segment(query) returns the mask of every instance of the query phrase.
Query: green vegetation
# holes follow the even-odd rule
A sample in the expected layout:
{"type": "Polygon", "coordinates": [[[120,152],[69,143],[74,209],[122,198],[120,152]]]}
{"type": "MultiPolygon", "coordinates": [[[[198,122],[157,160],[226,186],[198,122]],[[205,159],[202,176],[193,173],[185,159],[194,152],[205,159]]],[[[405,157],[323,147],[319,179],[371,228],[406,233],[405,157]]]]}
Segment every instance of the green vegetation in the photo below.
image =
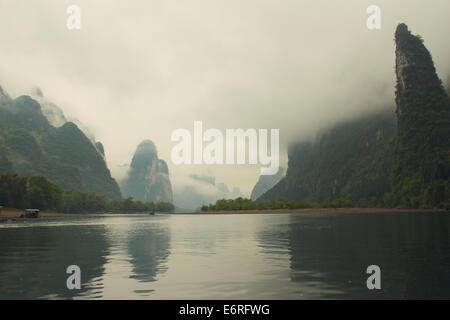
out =
{"type": "Polygon", "coordinates": [[[62,202],[62,193],[59,187],[55,184],[43,177],[32,177],[27,180],[27,186],[25,192],[25,198],[30,207],[34,208],[51,209],[57,209],[62,202]]]}
{"type": "Polygon", "coordinates": [[[398,64],[396,69],[397,77],[396,93],[398,124],[398,131],[391,174],[391,193],[386,196],[391,205],[417,208],[448,207],[450,203],[450,100],[436,72],[431,55],[424,45],[421,37],[412,35],[405,24],[398,26],[396,34],[397,56],[401,59],[407,61],[409,66],[398,64]]]}
{"type": "Polygon", "coordinates": [[[319,203],[306,200],[289,200],[285,198],[281,198],[271,201],[253,201],[250,199],[240,197],[236,199],[223,199],[219,200],[214,204],[206,205],[201,208],[202,211],[241,211],[256,210],[295,209],[318,208],[349,208],[354,207],[353,203],[349,200],[344,198],[334,199],[323,203],[319,203]]]}
{"type": "Polygon", "coordinates": [[[117,183],[112,177],[105,163],[103,146],[99,143],[94,144],[74,123],[69,122],[58,128],[51,126],[42,112],[41,106],[38,102],[27,96],[12,99],[0,89],[0,206],[15,208],[37,208],[43,210],[53,210],[70,213],[109,212],[128,212],[171,211],[175,207],[170,203],[146,203],[135,201],[131,198],[121,199],[121,194],[117,183]]]}
{"type": "Polygon", "coordinates": [[[363,207],[381,207],[385,206],[383,198],[386,191],[390,190],[389,168],[392,161],[392,151],[396,128],[394,113],[390,110],[385,110],[381,112],[342,123],[323,133],[313,142],[299,143],[291,146],[289,150],[289,164],[286,177],[270,190],[261,196],[258,200],[268,202],[281,198],[286,198],[292,201],[296,201],[308,199],[313,202],[323,204],[331,202],[335,199],[347,199],[352,202],[354,206],[363,207]]]}
{"type": "Polygon", "coordinates": [[[436,72],[430,53],[424,45],[422,37],[412,35],[405,24],[399,24],[396,33],[396,74],[397,78],[396,93],[396,118],[392,111],[361,118],[339,125],[320,136],[315,142],[295,144],[289,151],[289,167],[285,178],[258,199],[268,201],[282,197],[292,200],[311,199],[318,202],[325,202],[335,198],[344,198],[361,207],[370,206],[412,208],[450,208],[450,100],[436,72]]]}
{"type": "Polygon", "coordinates": [[[15,99],[0,95],[0,172],[15,172],[24,176],[43,176],[54,182],[65,191],[80,191],[88,193],[94,193],[112,199],[122,197],[118,185],[112,177],[107,167],[99,144],[95,145],[86,136],[75,124],[69,122],[58,128],[51,126],[43,114],[39,103],[27,96],[20,97],[15,99]]]}
{"type": "Polygon", "coordinates": [[[110,200],[94,193],[86,193],[75,191],[62,191],[59,186],[42,176],[22,177],[17,174],[11,173],[0,174],[0,205],[6,207],[23,209],[26,208],[37,208],[43,210],[49,210],[60,211],[66,213],[97,213],[101,212],[124,213],[133,213],[154,211],[165,212],[173,211],[174,207],[171,203],[144,203],[139,201],[135,201],[131,198],[110,200]]]}

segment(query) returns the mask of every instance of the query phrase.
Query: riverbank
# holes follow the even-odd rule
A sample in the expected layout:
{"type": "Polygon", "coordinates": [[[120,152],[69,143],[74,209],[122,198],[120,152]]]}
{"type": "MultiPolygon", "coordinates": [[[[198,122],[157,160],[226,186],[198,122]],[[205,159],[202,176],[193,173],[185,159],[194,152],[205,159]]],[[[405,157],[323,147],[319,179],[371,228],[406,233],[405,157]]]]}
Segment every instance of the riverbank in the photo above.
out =
{"type": "MultiPolygon", "coordinates": [[[[3,218],[12,218],[10,219],[16,218],[20,218],[21,216],[24,212],[24,210],[4,208],[0,210],[0,219],[3,218]]],[[[46,211],[42,211],[39,213],[39,217],[55,217],[70,216],[70,214],[65,214],[60,212],[46,211]]]]}
{"type": "MultiPolygon", "coordinates": [[[[113,214],[122,215],[149,215],[149,212],[101,212],[79,213],[66,213],[55,211],[39,211],[39,218],[60,218],[58,217],[70,218],[83,216],[90,215],[115,215],[113,214]]],[[[9,208],[3,208],[0,212],[0,222],[4,222],[13,219],[22,219],[21,215],[24,215],[25,210],[9,208]]]]}
{"type": "Polygon", "coordinates": [[[197,214],[207,215],[234,214],[297,214],[319,214],[342,213],[348,213],[353,214],[362,213],[360,214],[369,213],[413,213],[424,212],[422,213],[431,212],[450,212],[450,211],[441,210],[435,209],[409,209],[387,208],[306,208],[304,209],[279,209],[257,210],[224,211],[199,211],[194,213],[197,214]]]}
{"type": "MultiPolygon", "coordinates": [[[[389,213],[407,213],[446,212],[450,213],[450,211],[441,210],[411,209],[381,208],[307,208],[303,209],[278,209],[256,210],[246,210],[224,211],[207,211],[167,213],[165,214],[182,215],[221,215],[244,214],[346,214],[389,213]]],[[[10,208],[0,210],[0,221],[3,219],[19,219],[24,212],[24,210],[14,209],[8,209],[10,208]]],[[[41,211],[39,217],[43,218],[56,217],[70,217],[84,215],[82,214],[74,214],[51,211],[41,211]]],[[[137,215],[134,213],[127,213],[130,215],[137,215]]]]}

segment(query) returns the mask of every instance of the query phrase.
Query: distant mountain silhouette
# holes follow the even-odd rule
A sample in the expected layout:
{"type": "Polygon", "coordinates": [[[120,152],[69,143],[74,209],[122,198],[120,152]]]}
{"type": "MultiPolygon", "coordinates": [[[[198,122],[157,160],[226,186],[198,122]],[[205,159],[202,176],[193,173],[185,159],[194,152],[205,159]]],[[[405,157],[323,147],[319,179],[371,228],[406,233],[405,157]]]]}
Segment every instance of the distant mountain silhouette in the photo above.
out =
{"type": "Polygon", "coordinates": [[[132,197],[137,200],[148,202],[173,202],[173,196],[168,167],[165,161],[159,159],[158,156],[156,147],[153,142],[149,140],[146,140],[141,143],[138,146],[133,157],[127,176],[122,185],[123,194],[128,197],[132,197]]]}

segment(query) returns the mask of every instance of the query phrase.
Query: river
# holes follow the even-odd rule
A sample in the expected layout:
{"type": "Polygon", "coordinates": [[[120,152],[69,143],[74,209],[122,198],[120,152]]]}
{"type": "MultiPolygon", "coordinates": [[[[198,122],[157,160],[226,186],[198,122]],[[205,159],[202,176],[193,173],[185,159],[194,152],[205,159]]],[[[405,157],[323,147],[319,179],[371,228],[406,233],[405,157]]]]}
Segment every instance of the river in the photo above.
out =
{"type": "Polygon", "coordinates": [[[0,225],[0,299],[272,299],[395,299],[450,298],[450,215],[445,213],[423,213],[303,214],[159,215],[82,215],[74,217],[29,219],[0,225]],[[78,265],[81,270],[81,290],[69,290],[66,285],[68,265],[78,265]],[[369,265],[378,265],[381,270],[381,290],[367,290],[366,281],[369,276],[366,272],[369,265]]]}

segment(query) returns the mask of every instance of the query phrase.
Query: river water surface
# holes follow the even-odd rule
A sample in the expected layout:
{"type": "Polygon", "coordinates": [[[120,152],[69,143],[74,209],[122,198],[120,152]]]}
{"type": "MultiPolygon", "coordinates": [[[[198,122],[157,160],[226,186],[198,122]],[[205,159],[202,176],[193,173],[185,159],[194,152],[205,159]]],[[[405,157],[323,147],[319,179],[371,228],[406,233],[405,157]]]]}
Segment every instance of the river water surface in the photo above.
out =
{"type": "Polygon", "coordinates": [[[47,218],[0,224],[0,299],[184,299],[373,299],[450,298],[450,215],[445,213],[381,213],[349,214],[259,214],[201,215],[90,215],[75,217],[47,218]],[[366,284],[366,268],[372,264],[381,267],[381,290],[368,290],[366,284]],[[69,291],[66,285],[68,265],[78,265],[81,269],[82,289],[69,291]]]}

